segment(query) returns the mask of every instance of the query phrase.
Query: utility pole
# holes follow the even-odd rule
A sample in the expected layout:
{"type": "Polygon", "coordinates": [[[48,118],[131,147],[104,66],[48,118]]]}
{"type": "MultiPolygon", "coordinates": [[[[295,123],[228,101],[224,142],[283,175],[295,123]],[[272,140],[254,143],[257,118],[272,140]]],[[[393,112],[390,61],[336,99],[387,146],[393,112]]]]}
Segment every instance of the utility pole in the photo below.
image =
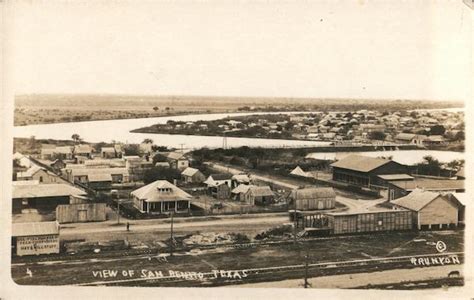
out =
{"type": "Polygon", "coordinates": [[[308,288],[309,287],[308,278],[308,255],[306,252],[305,259],[305,266],[304,283],[304,288],[308,288]]]}
{"type": "Polygon", "coordinates": [[[294,202],[294,209],[293,213],[294,223],[294,243],[296,246],[297,242],[297,226],[298,224],[296,212],[297,192],[297,188],[295,191],[295,196],[293,200],[294,202]]]}
{"type": "Polygon", "coordinates": [[[120,199],[117,199],[117,224],[120,224],[120,199]]]}
{"type": "Polygon", "coordinates": [[[173,227],[173,220],[174,214],[175,213],[171,212],[171,219],[170,236],[170,256],[173,256],[174,244],[173,227]]]}
{"type": "Polygon", "coordinates": [[[184,148],[182,147],[186,144],[182,143],[180,144],[181,148],[181,153],[184,153],[184,148]]]}

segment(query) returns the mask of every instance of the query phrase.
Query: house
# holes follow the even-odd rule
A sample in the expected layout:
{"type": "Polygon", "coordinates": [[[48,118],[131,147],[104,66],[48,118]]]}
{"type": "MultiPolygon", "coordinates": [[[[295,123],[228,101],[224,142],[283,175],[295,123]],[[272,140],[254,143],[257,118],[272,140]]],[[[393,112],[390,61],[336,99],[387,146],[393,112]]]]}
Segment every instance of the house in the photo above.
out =
{"type": "Polygon", "coordinates": [[[402,144],[408,144],[423,145],[423,141],[427,138],[425,135],[421,135],[409,133],[399,133],[399,134],[395,136],[395,142],[402,144]]]}
{"type": "Polygon", "coordinates": [[[335,201],[336,195],[334,189],[329,187],[311,187],[307,188],[296,189],[292,191],[289,198],[290,200],[290,206],[298,210],[314,210],[333,209],[335,206],[335,201]]]}
{"type": "Polygon", "coordinates": [[[36,181],[19,181],[13,183],[12,200],[13,200],[12,207],[13,213],[21,213],[22,209],[31,208],[46,211],[52,211],[60,204],[70,204],[73,197],[82,197],[87,195],[87,193],[69,184],[62,183],[44,184],[40,184],[36,181]]]}
{"type": "Polygon", "coordinates": [[[105,190],[109,189],[110,190],[112,186],[112,180],[113,182],[112,175],[109,173],[90,173],[88,174],[87,183],[88,187],[89,187],[95,190],[105,190]]]}
{"type": "Polygon", "coordinates": [[[131,192],[131,198],[132,196],[134,206],[142,213],[154,214],[181,213],[189,213],[190,211],[192,196],[165,180],[158,180],[131,192]]]}
{"type": "Polygon", "coordinates": [[[93,157],[92,156],[92,151],[93,153],[92,147],[88,144],[82,144],[80,145],[75,145],[73,149],[75,157],[76,156],[81,156],[89,158],[93,157]]]}
{"type": "Polygon", "coordinates": [[[446,142],[443,136],[439,135],[430,135],[432,136],[428,136],[423,142],[423,144],[429,146],[438,145],[442,145],[446,144],[446,142]]]}
{"type": "Polygon", "coordinates": [[[208,190],[213,197],[220,200],[229,199],[231,195],[231,191],[230,187],[226,184],[225,183],[221,183],[209,189],[208,190]]]}
{"type": "Polygon", "coordinates": [[[243,202],[245,199],[244,197],[252,185],[248,184],[240,184],[231,191],[231,198],[234,200],[243,202]]]}
{"type": "Polygon", "coordinates": [[[257,186],[251,185],[248,190],[244,193],[243,198],[246,203],[250,205],[258,205],[263,206],[268,205],[274,203],[275,198],[275,194],[274,193],[270,188],[269,186],[257,186]]]}
{"type": "Polygon", "coordinates": [[[208,186],[208,188],[222,184],[225,184],[229,186],[230,189],[232,186],[232,175],[230,174],[211,174],[206,180],[204,183],[208,186]]]}
{"type": "Polygon", "coordinates": [[[101,150],[101,157],[106,159],[115,158],[119,157],[116,151],[116,148],[114,147],[102,147],[101,150]]]}
{"type": "Polygon", "coordinates": [[[237,175],[233,175],[231,179],[232,181],[231,187],[236,187],[241,184],[250,184],[250,179],[248,175],[246,174],[235,174],[237,175]]]}
{"type": "Polygon", "coordinates": [[[449,193],[448,196],[451,197],[455,198],[460,204],[458,216],[458,220],[463,226],[465,223],[465,209],[469,202],[471,201],[469,195],[466,193],[449,193]]]}
{"type": "Polygon", "coordinates": [[[75,182],[79,182],[85,184],[89,184],[92,178],[92,186],[96,185],[101,186],[100,182],[109,182],[108,178],[111,177],[111,183],[117,184],[120,183],[125,183],[130,181],[128,169],[124,168],[108,168],[96,167],[98,168],[90,167],[84,167],[80,168],[68,168],[64,169],[64,172],[68,181],[75,183],[75,182]]]}
{"type": "Polygon", "coordinates": [[[33,165],[27,170],[23,172],[18,172],[17,175],[17,180],[21,181],[26,180],[36,180],[40,182],[38,183],[64,183],[65,181],[61,178],[55,174],[46,169],[35,164],[31,164],[33,165]]]}
{"type": "Polygon", "coordinates": [[[408,173],[408,168],[394,161],[386,159],[369,157],[358,155],[350,155],[336,162],[331,164],[333,172],[333,180],[363,187],[382,186],[384,182],[377,176],[381,175],[394,174],[404,174],[408,173]]]}
{"type": "Polygon", "coordinates": [[[189,183],[201,183],[205,181],[206,179],[205,175],[199,170],[194,168],[188,167],[181,173],[184,182],[189,183]]]}
{"type": "Polygon", "coordinates": [[[422,189],[427,191],[448,193],[461,192],[465,192],[465,185],[464,180],[437,179],[418,177],[410,180],[404,180],[388,182],[388,195],[389,199],[396,199],[407,195],[416,189],[422,189]]]}
{"type": "Polygon", "coordinates": [[[73,158],[73,147],[69,146],[61,146],[57,147],[53,150],[54,156],[53,156],[54,158],[58,158],[66,160],[72,160],[73,158]]]}
{"type": "Polygon", "coordinates": [[[127,169],[129,177],[129,181],[133,182],[142,181],[143,181],[144,175],[146,171],[151,169],[153,166],[153,162],[144,158],[137,156],[123,156],[123,160],[125,161],[125,168],[127,169]]]}
{"type": "Polygon", "coordinates": [[[419,230],[424,229],[445,229],[459,226],[458,225],[458,216],[460,204],[455,198],[438,193],[416,189],[408,195],[398,199],[391,201],[395,208],[401,208],[410,210],[414,212],[414,224],[419,230]]]}
{"type": "Polygon", "coordinates": [[[51,254],[60,252],[60,228],[58,222],[36,222],[32,223],[12,223],[12,254],[19,256],[28,255],[51,254]]]}
{"type": "Polygon", "coordinates": [[[166,158],[169,163],[171,168],[177,169],[182,171],[188,167],[189,167],[189,160],[185,157],[183,153],[177,152],[170,152],[166,154],[165,153],[166,158]]]}

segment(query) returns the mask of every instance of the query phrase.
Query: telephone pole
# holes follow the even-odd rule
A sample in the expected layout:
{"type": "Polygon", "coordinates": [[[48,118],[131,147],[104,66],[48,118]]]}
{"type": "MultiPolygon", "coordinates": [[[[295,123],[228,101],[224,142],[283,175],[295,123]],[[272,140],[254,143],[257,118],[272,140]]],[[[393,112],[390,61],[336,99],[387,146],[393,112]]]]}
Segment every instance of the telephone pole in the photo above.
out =
{"type": "Polygon", "coordinates": [[[174,214],[175,213],[171,212],[171,219],[170,236],[170,256],[173,256],[174,244],[173,227],[173,223],[174,219],[173,221],[174,214]]]}
{"type": "Polygon", "coordinates": [[[308,288],[309,287],[308,278],[308,255],[306,252],[305,257],[305,266],[304,283],[304,288],[308,288]]]}
{"type": "Polygon", "coordinates": [[[117,199],[117,224],[120,224],[120,199],[117,199]]]}

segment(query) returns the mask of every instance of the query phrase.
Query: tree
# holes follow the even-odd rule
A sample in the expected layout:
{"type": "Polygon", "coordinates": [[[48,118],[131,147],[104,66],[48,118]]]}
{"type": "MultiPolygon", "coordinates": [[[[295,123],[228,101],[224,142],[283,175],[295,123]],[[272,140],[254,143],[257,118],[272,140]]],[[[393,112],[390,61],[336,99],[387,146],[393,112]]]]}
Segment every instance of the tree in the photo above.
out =
{"type": "Polygon", "coordinates": [[[166,162],[167,160],[167,158],[163,155],[159,153],[155,155],[152,160],[153,161],[153,165],[154,165],[158,162],[166,162]]]}
{"type": "Polygon", "coordinates": [[[153,108],[154,111],[158,111],[160,109],[156,106],[154,107],[153,108]]]}
{"type": "Polygon", "coordinates": [[[380,131],[370,131],[368,135],[369,139],[374,140],[385,140],[386,136],[386,134],[384,132],[380,131]]]}
{"type": "Polygon", "coordinates": [[[444,135],[446,130],[444,126],[442,125],[435,125],[430,128],[430,135],[444,135]]]}
{"type": "Polygon", "coordinates": [[[181,178],[181,174],[179,170],[170,168],[162,167],[152,167],[152,168],[144,172],[144,184],[148,184],[157,180],[166,180],[173,184],[174,180],[175,179],[179,179],[181,178]]]}
{"type": "Polygon", "coordinates": [[[81,139],[79,135],[80,134],[76,134],[76,133],[71,136],[71,137],[74,142],[77,143],[81,141],[81,139]]]}
{"type": "Polygon", "coordinates": [[[145,138],[142,143],[147,144],[153,144],[153,140],[149,138],[145,138]]]}
{"type": "Polygon", "coordinates": [[[123,151],[125,156],[137,156],[140,154],[140,150],[138,145],[136,144],[128,144],[123,147],[123,151]]]}

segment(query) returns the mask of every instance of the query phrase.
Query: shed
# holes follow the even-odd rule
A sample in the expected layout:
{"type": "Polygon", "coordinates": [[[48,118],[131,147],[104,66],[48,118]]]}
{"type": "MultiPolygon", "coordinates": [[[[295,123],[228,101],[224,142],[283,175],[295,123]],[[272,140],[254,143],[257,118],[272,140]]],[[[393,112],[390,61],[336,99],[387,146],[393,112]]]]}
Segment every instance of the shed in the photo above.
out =
{"type": "Polygon", "coordinates": [[[311,187],[309,188],[296,189],[291,192],[290,197],[291,202],[297,210],[316,210],[331,209],[335,207],[335,202],[336,194],[333,188],[329,187],[311,187]]]}
{"type": "Polygon", "coordinates": [[[269,186],[250,186],[250,187],[244,195],[244,198],[247,203],[251,205],[262,205],[260,206],[268,205],[274,203],[274,199],[275,195],[274,193],[269,186]]]}
{"type": "Polygon", "coordinates": [[[60,223],[72,223],[81,222],[102,221],[106,220],[106,203],[83,203],[81,204],[58,205],[56,209],[56,220],[60,223]]]}
{"type": "Polygon", "coordinates": [[[12,223],[12,239],[13,253],[19,256],[28,255],[51,254],[60,252],[60,240],[59,238],[60,230],[58,222],[37,222],[33,223],[12,223]]]}

